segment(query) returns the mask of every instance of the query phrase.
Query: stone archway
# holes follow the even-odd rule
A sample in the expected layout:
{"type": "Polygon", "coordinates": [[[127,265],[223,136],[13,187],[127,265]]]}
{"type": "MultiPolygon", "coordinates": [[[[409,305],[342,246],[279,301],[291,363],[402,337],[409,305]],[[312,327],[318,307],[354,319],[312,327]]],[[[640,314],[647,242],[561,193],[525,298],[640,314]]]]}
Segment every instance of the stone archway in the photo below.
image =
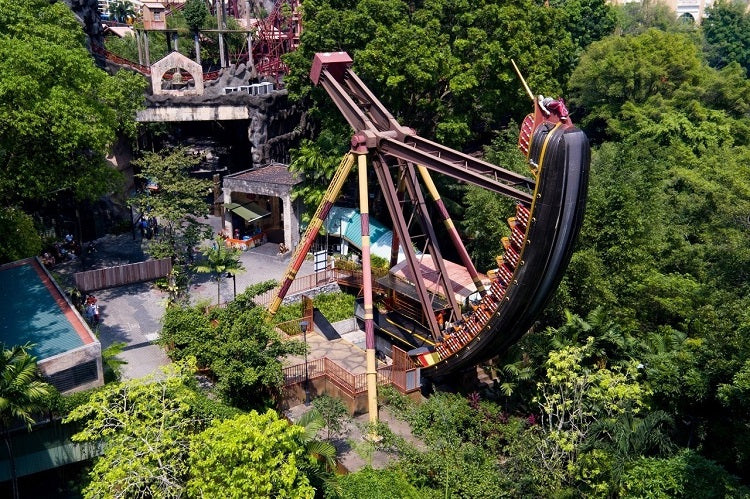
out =
{"type": "Polygon", "coordinates": [[[172,52],[162,59],[151,65],[151,79],[152,91],[154,95],[202,95],[204,92],[204,85],[202,67],[197,63],[178,52],[172,52]],[[172,84],[169,88],[163,88],[163,82],[166,75],[171,73],[172,84]],[[189,84],[186,79],[182,77],[182,71],[187,72],[191,76],[192,84],[189,84]]]}

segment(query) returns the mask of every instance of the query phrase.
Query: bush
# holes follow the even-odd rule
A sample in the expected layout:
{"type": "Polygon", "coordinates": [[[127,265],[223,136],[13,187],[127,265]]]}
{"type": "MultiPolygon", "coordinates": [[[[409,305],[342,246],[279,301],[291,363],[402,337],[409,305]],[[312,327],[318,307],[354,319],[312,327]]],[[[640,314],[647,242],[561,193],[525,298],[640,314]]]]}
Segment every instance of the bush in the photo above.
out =
{"type": "Polygon", "coordinates": [[[346,422],[350,420],[348,410],[341,400],[325,395],[323,395],[313,400],[313,406],[325,423],[327,430],[327,439],[330,440],[332,432],[335,435],[340,433],[343,429],[346,422]]]}
{"type": "Polygon", "coordinates": [[[666,459],[654,458],[640,458],[625,474],[622,481],[621,497],[736,497],[747,497],[750,491],[739,485],[739,481],[718,464],[703,457],[691,450],[685,450],[675,456],[666,459]]]}
{"type": "Polygon", "coordinates": [[[368,467],[357,472],[338,477],[337,482],[339,490],[335,491],[328,489],[325,494],[326,498],[349,499],[367,498],[372,499],[392,499],[396,498],[411,499],[421,499],[425,497],[420,491],[410,484],[405,475],[396,470],[378,470],[368,467]]]}
{"type": "Polygon", "coordinates": [[[314,306],[319,309],[322,314],[331,322],[335,322],[353,317],[354,313],[354,305],[355,299],[353,295],[341,292],[327,293],[320,294],[314,297],[313,302],[314,306]]]}
{"type": "Polygon", "coordinates": [[[405,418],[408,411],[412,409],[415,405],[409,397],[399,392],[396,388],[391,385],[378,387],[378,401],[380,406],[388,406],[394,413],[398,417],[405,418]]]}
{"type": "Polygon", "coordinates": [[[283,381],[282,365],[279,359],[288,354],[299,354],[304,352],[304,344],[296,341],[283,341],[267,322],[264,309],[257,307],[242,309],[237,307],[217,308],[206,308],[199,305],[192,307],[185,306],[169,308],[164,316],[162,333],[158,342],[168,347],[168,354],[173,361],[195,356],[199,367],[208,368],[216,378],[218,391],[226,402],[236,407],[244,409],[266,407],[273,402],[283,381]]]}

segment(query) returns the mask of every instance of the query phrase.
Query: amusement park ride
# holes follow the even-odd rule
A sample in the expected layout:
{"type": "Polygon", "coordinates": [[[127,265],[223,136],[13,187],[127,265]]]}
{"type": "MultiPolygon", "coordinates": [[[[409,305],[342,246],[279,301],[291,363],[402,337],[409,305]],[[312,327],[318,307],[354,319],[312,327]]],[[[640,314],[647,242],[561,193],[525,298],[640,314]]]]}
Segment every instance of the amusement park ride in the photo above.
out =
{"type": "MultiPolygon", "coordinates": [[[[528,178],[420,137],[411,129],[400,125],[350,68],[352,60],[345,52],[315,54],[311,74],[312,81],[324,88],[355,131],[351,141],[351,151],[345,156],[292,259],[269,312],[275,314],[356,160],[358,165],[360,209],[362,217],[362,258],[365,331],[366,335],[368,390],[373,398],[376,380],[374,341],[375,328],[409,346],[409,353],[426,376],[437,377],[474,365],[502,353],[529,329],[558,285],[569,262],[583,218],[588,181],[590,150],[587,136],[572,124],[563,101],[534,96],[522,78],[524,88],[534,103],[534,112],[524,119],[518,145],[526,157],[532,174],[528,178]],[[497,243],[504,249],[486,286],[468,254],[430,176],[430,170],[514,199],[515,215],[509,218],[510,236],[497,243]],[[398,239],[411,277],[407,287],[394,287],[387,312],[373,311],[373,288],[370,265],[367,166],[368,155],[394,224],[394,248],[398,239]],[[430,215],[426,207],[423,186],[427,191],[464,267],[472,279],[480,299],[467,310],[455,298],[430,215]],[[440,299],[428,291],[412,239],[412,221],[418,221],[419,239],[424,238],[444,293],[440,299]],[[422,310],[408,312],[398,309],[399,293],[417,299],[422,310]]],[[[395,248],[391,267],[399,250],[395,248]]]]}

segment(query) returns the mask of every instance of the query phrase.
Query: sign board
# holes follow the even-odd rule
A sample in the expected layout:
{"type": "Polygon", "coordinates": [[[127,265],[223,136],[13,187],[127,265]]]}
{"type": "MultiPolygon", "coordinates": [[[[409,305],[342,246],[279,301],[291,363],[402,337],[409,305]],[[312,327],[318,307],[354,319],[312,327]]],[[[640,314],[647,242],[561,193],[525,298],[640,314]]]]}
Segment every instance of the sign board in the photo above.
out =
{"type": "Polygon", "coordinates": [[[321,272],[326,270],[327,264],[327,255],[325,250],[321,250],[314,253],[314,268],[315,272],[321,272]]]}

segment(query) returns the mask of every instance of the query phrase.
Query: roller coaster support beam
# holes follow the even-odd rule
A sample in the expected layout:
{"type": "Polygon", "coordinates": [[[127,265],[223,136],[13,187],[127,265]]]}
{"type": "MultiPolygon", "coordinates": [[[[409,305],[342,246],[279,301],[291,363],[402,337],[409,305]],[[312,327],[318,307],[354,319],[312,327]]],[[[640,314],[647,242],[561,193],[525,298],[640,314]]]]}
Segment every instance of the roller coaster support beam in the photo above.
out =
{"type": "Polygon", "coordinates": [[[534,189],[534,180],[422,138],[411,129],[400,125],[379,101],[349,68],[353,62],[345,52],[315,54],[310,80],[324,88],[354,130],[368,135],[367,147],[402,160],[425,166],[430,169],[457,179],[529,204],[531,203],[531,194],[517,188],[534,189]]]}
{"type": "Polygon", "coordinates": [[[420,266],[410,239],[406,222],[402,210],[400,209],[398,195],[387,167],[385,158],[379,155],[377,160],[373,160],[373,167],[381,187],[387,207],[393,218],[394,230],[398,237],[408,265],[413,274],[413,281],[417,295],[421,304],[423,312],[432,335],[435,340],[440,340],[442,335],[433,310],[427,289],[420,271],[420,266]]]}
{"type": "Polygon", "coordinates": [[[369,210],[369,203],[367,177],[367,147],[356,147],[353,138],[354,153],[357,157],[359,195],[361,222],[362,250],[362,268],[364,304],[364,319],[366,346],[366,374],[368,401],[369,420],[373,427],[373,432],[378,419],[377,394],[377,372],[375,352],[374,318],[372,289],[372,277],[370,257],[369,210]]]}
{"type": "MultiPolygon", "coordinates": [[[[399,258],[400,242],[398,232],[393,231],[392,235],[391,252],[389,266],[391,268],[397,265],[399,258]]],[[[398,176],[397,193],[397,201],[400,206],[404,198],[404,192],[405,188],[403,179],[403,175],[398,176]]]]}
{"type": "MultiPolygon", "coordinates": [[[[461,318],[461,307],[456,300],[439,245],[437,236],[427,209],[424,196],[419,185],[415,169],[413,163],[406,163],[405,168],[405,185],[410,196],[417,207],[417,211],[422,228],[427,234],[427,243],[430,255],[438,273],[438,277],[453,314],[454,320],[461,318]]],[[[438,333],[442,337],[442,331],[438,333]]]]}
{"type": "Polygon", "coordinates": [[[463,265],[467,270],[478,292],[483,296],[486,294],[486,290],[470,257],[466,249],[461,240],[456,227],[444,204],[435,184],[429,172],[425,167],[418,165],[417,167],[425,185],[433,200],[443,221],[445,227],[463,265]]]}
{"type": "Polygon", "coordinates": [[[274,316],[278,310],[305,258],[313,242],[324,222],[354,164],[354,155],[350,152],[344,156],[318,208],[299,243],[291,259],[283,281],[277,292],[275,297],[268,309],[269,315],[274,316]]]}

